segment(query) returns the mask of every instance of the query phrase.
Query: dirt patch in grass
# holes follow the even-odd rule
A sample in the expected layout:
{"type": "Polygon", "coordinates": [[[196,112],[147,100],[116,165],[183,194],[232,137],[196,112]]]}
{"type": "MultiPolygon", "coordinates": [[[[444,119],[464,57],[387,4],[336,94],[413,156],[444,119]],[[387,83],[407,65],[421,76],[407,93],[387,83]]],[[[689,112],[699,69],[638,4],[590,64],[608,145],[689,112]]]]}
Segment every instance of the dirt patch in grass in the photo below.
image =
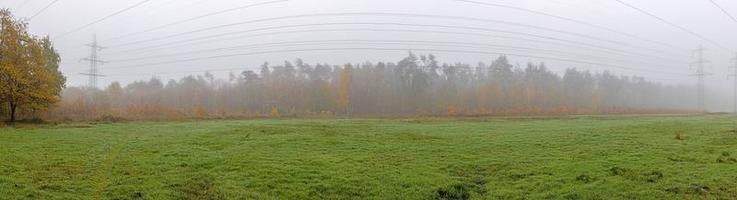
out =
{"type": "Polygon", "coordinates": [[[696,159],[688,157],[683,156],[679,156],[675,155],[677,156],[672,156],[668,157],[668,160],[675,162],[696,162],[696,159]]]}
{"type": "Polygon", "coordinates": [[[686,138],[685,134],[681,132],[677,132],[675,136],[676,141],[677,140],[681,140],[681,141],[686,139],[686,138]]]}
{"type": "Polygon", "coordinates": [[[440,188],[435,191],[435,199],[442,200],[467,200],[471,198],[471,193],[477,192],[480,190],[484,190],[477,185],[468,183],[455,183],[448,186],[440,188]]]}
{"type": "Polygon", "coordinates": [[[732,156],[730,152],[725,151],[720,154],[719,158],[717,158],[717,163],[737,163],[737,158],[733,157],[732,156]]]}
{"type": "Polygon", "coordinates": [[[214,181],[213,177],[206,175],[197,175],[184,183],[172,185],[176,188],[177,194],[177,199],[204,200],[221,200],[225,199],[225,196],[217,186],[214,181]]]}
{"type": "Polygon", "coordinates": [[[576,177],[576,181],[577,181],[585,183],[589,183],[595,180],[591,177],[585,174],[582,174],[576,177]]]}
{"type": "Polygon", "coordinates": [[[693,183],[686,187],[672,187],[665,189],[665,191],[677,194],[682,194],[701,195],[705,195],[710,193],[711,189],[710,187],[700,184],[695,184],[693,183]]]}
{"type": "Polygon", "coordinates": [[[455,179],[453,183],[436,189],[433,195],[433,199],[446,200],[462,200],[471,199],[474,195],[483,196],[487,193],[486,185],[488,176],[490,176],[494,167],[484,167],[476,165],[469,166],[462,166],[450,167],[448,170],[451,175],[455,179]]]}
{"type": "Polygon", "coordinates": [[[265,126],[251,126],[243,129],[245,130],[259,134],[266,135],[275,135],[288,134],[293,133],[298,131],[295,128],[289,127],[265,126]]]}
{"type": "Polygon", "coordinates": [[[663,178],[664,178],[664,174],[660,171],[656,170],[652,170],[636,171],[631,169],[620,167],[614,167],[609,169],[611,176],[618,176],[623,177],[627,179],[637,181],[641,181],[653,183],[658,181],[663,178]]]}

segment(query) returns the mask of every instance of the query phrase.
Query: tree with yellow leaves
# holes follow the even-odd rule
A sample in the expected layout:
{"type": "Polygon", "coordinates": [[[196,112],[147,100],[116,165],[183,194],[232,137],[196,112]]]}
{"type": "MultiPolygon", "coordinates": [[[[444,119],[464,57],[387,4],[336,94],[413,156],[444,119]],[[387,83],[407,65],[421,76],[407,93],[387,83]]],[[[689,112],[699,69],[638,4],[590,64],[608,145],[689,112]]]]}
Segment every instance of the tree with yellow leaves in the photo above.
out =
{"type": "Polygon", "coordinates": [[[271,119],[272,118],[280,118],[281,116],[281,115],[277,107],[276,106],[272,106],[270,114],[271,119]]]}
{"type": "Polygon", "coordinates": [[[15,121],[17,112],[21,110],[34,112],[46,109],[58,101],[60,93],[66,80],[58,69],[60,58],[48,38],[40,39],[27,32],[27,24],[21,21],[15,20],[8,9],[1,9],[0,14],[0,104],[7,105],[11,123],[15,121]]]}
{"type": "Polygon", "coordinates": [[[343,110],[347,115],[350,115],[351,92],[352,78],[352,65],[345,65],[341,72],[340,78],[338,81],[337,104],[338,102],[339,109],[343,110]]]}

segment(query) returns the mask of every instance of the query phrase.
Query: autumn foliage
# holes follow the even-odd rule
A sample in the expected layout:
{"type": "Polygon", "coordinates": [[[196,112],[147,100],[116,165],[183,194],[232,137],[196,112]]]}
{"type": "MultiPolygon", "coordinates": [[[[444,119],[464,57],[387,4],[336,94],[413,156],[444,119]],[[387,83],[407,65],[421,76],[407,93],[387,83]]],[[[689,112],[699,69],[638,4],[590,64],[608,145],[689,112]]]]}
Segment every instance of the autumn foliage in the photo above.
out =
{"type": "Polygon", "coordinates": [[[134,82],[123,87],[117,82],[102,90],[72,87],[65,90],[62,103],[50,116],[63,119],[94,119],[104,115],[113,115],[131,119],[177,119],[200,118],[284,117],[355,116],[445,115],[450,116],[487,115],[628,113],[649,113],[682,112],[692,107],[691,95],[682,91],[691,91],[687,87],[666,85],[650,82],[638,77],[617,76],[609,72],[598,73],[569,69],[561,74],[554,73],[543,64],[528,64],[525,68],[511,65],[505,56],[500,56],[489,65],[482,63],[474,67],[464,64],[439,64],[432,55],[422,56],[411,54],[397,63],[369,63],[334,66],[321,64],[310,65],[299,60],[278,65],[263,64],[259,72],[245,71],[240,74],[231,74],[229,80],[217,79],[210,73],[164,82],[158,79],[134,82]]]}
{"type": "Polygon", "coordinates": [[[39,38],[27,32],[27,23],[14,19],[9,10],[3,8],[0,13],[0,113],[7,115],[10,122],[15,122],[17,114],[33,115],[44,111],[60,100],[59,96],[65,83],[65,78],[58,69],[60,60],[59,56],[48,38],[39,38]]]}

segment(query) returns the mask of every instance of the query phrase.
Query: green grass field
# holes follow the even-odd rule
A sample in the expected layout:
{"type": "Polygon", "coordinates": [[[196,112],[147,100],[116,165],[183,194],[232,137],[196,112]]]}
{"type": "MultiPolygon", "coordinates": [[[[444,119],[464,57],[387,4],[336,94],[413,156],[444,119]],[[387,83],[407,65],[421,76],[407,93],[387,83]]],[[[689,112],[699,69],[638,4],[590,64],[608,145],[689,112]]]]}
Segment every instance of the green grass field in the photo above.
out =
{"type": "Polygon", "coordinates": [[[0,128],[0,199],[737,199],[737,136],[734,132],[732,119],[721,115],[702,116],[615,116],[480,118],[447,119],[443,118],[412,119],[260,120],[181,122],[138,122],[85,125],[46,125],[35,127],[0,128]]]}

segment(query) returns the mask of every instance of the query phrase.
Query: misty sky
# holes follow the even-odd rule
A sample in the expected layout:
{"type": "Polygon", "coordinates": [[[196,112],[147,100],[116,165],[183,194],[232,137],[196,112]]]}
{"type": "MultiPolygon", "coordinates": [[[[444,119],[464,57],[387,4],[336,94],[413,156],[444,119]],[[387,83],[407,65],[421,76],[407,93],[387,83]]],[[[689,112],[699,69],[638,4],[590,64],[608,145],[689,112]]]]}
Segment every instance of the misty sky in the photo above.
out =
{"type": "MultiPolygon", "coordinates": [[[[63,58],[62,67],[71,87],[87,84],[87,77],[80,75],[88,70],[89,65],[79,60],[90,55],[90,49],[85,46],[96,34],[99,44],[108,48],[100,52],[100,59],[110,61],[99,70],[108,76],[99,80],[101,86],[114,81],[128,82],[156,77],[168,79],[209,71],[225,79],[228,73],[257,68],[264,62],[279,64],[286,60],[301,58],[308,63],[342,64],[369,61],[399,61],[410,50],[416,53],[434,53],[441,61],[449,63],[461,62],[475,65],[479,60],[488,63],[501,53],[509,54],[513,63],[523,65],[528,62],[545,62],[557,73],[568,67],[598,71],[608,70],[624,75],[640,75],[659,82],[693,84],[696,80],[688,75],[692,51],[702,45],[707,49],[705,57],[713,62],[707,71],[713,73],[707,80],[709,86],[726,92],[731,86],[727,76],[729,63],[737,51],[737,24],[708,0],[622,0],[706,38],[708,41],[625,6],[614,0],[477,0],[469,1],[447,0],[239,0],[59,0],[30,21],[30,30],[36,35],[50,35],[63,58]],[[104,20],[98,20],[141,2],[145,3],[104,20]],[[228,9],[232,11],[183,22],[188,19],[228,9]],[[514,9],[521,8],[566,18],[562,19],[514,9]],[[485,5],[485,3],[510,6],[514,8],[485,5]],[[249,8],[233,9],[256,4],[249,8]],[[584,61],[575,64],[569,60],[584,61]]],[[[11,8],[17,17],[29,18],[54,0],[0,0],[0,7],[11,8]]],[[[733,16],[737,16],[737,1],[713,0],[733,16]]]]}

